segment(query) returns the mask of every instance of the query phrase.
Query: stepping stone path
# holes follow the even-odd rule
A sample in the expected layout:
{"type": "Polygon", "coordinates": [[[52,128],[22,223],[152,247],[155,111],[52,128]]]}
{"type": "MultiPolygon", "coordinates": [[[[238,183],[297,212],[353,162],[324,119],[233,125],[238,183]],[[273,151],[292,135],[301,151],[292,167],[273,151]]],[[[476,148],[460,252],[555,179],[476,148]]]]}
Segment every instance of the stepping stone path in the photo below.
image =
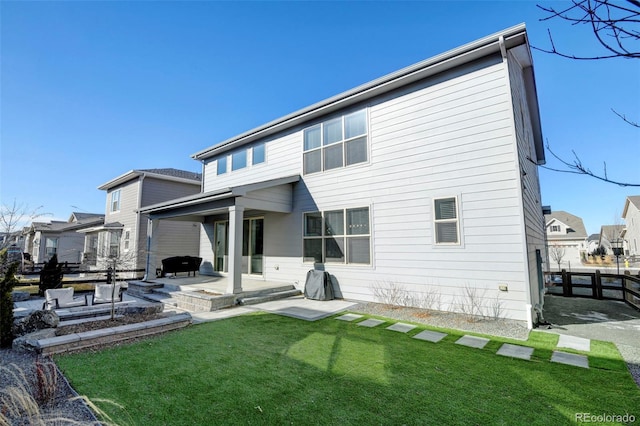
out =
{"type": "Polygon", "coordinates": [[[363,317],[363,315],[353,314],[346,314],[336,318],[338,320],[346,321],[350,322],[363,317]]]}
{"type": "Polygon", "coordinates": [[[405,333],[412,330],[413,329],[417,327],[414,325],[403,323],[397,323],[385,328],[388,330],[390,330],[405,333]]]}
{"type": "Polygon", "coordinates": [[[551,358],[551,362],[560,363],[589,369],[588,361],[588,357],[584,355],[573,354],[559,351],[554,351],[551,358]]]}
{"type": "Polygon", "coordinates": [[[497,352],[498,355],[522,359],[526,360],[530,360],[532,354],[534,350],[533,348],[510,344],[504,343],[497,352]]]}
{"type": "MultiPolygon", "coordinates": [[[[586,355],[574,354],[555,350],[552,355],[551,362],[575,366],[589,369],[588,358],[586,355]]],[[[498,355],[526,360],[530,360],[535,348],[505,343],[496,351],[498,355]]],[[[590,339],[583,338],[565,335],[560,335],[558,342],[557,347],[568,348],[586,352],[590,352],[590,339]]],[[[474,336],[464,335],[454,343],[464,346],[481,349],[485,347],[490,341],[490,339],[474,336]]],[[[435,343],[439,342],[448,335],[445,333],[428,330],[423,330],[411,338],[435,343]]],[[[399,332],[406,333],[417,327],[415,325],[404,323],[395,323],[385,329],[399,332]]],[[[359,326],[373,328],[383,323],[386,321],[370,318],[355,324],[359,326]]],[[[334,319],[351,322],[363,317],[363,315],[353,314],[345,314],[334,319]]]]}
{"type": "Polygon", "coordinates": [[[568,335],[564,335],[560,334],[558,342],[557,347],[568,348],[581,351],[590,352],[590,339],[578,337],[568,335]]]}
{"type": "Polygon", "coordinates": [[[374,319],[367,319],[367,320],[357,323],[358,326],[371,327],[375,327],[385,322],[385,321],[374,319]]]}
{"type": "Polygon", "coordinates": [[[483,349],[490,340],[485,338],[473,336],[465,335],[458,340],[454,343],[461,345],[474,348],[483,349]]]}
{"type": "Polygon", "coordinates": [[[439,342],[441,340],[448,335],[445,333],[438,332],[426,330],[414,335],[413,338],[421,340],[429,341],[435,343],[439,342]]]}

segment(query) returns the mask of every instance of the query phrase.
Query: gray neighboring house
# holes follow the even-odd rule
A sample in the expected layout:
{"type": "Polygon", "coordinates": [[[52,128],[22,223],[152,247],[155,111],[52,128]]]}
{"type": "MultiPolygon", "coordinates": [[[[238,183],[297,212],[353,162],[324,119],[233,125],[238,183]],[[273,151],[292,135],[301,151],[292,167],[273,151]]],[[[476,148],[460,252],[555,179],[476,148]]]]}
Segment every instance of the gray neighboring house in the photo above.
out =
{"type": "Polygon", "coordinates": [[[621,236],[625,242],[625,255],[630,257],[636,261],[640,260],[640,195],[636,195],[634,196],[628,196],[625,201],[622,217],[625,223],[625,226],[621,236]]]}
{"type": "Polygon", "coordinates": [[[569,213],[565,211],[552,211],[551,213],[544,216],[549,254],[551,266],[557,267],[558,262],[554,258],[554,251],[558,251],[562,253],[561,260],[561,268],[567,268],[581,266],[583,258],[586,258],[588,246],[587,240],[588,236],[582,218],[569,213]]]}
{"type": "Polygon", "coordinates": [[[83,230],[84,238],[84,252],[83,263],[91,269],[104,269],[112,264],[116,257],[119,269],[145,269],[149,260],[149,271],[154,274],[157,268],[161,268],[161,262],[163,258],[179,255],[198,255],[200,223],[191,221],[155,223],[152,232],[156,237],[149,249],[147,244],[148,226],[148,219],[140,213],[140,209],[146,206],[177,198],[199,193],[201,189],[201,174],[172,168],[131,170],[101,185],[98,189],[106,191],[106,210],[104,223],[99,226],[83,230]]]}
{"type": "Polygon", "coordinates": [[[599,246],[605,248],[608,255],[615,255],[614,248],[618,248],[622,249],[621,255],[629,252],[624,236],[625,226],[621,224],[615,225],[602,225],[601,228],[599,242],[599,246]]]}
{"type": "Polygon", "coordinates": [[[24,252],[29,254],[32,262],[37,263],[47,262],[53,255],[57,253],[58,262],[81,263],[84,246],[84,237],[77,232],[104,224],[104,214],[73,212],[67,221],[34,222],[23,230],[24,240],[24,252]]]}
{"type": "Polygon", "coordinates": [[[463,311],[468,288],[477,293],[486,313],[496,300],[500,305],[500,316],[526,321],[530,328],[537,318],[535,308],[542,305],[545,235],[537,166],[545,161],[532,58],[524,23],[444,53],[362,85],[195,153],[192,157],[203,165],[203,192],[141,209],[156,223],[198,219],[202,224],[199,253],[203,259],[201,273],[228,277],[227,293],[243,292],[242,278],[291,283],[303,288],[307,271],[314,268],[325,270],[334,277],[336,294],[346,299],[385,302],[382,293],[401,289],[415,305],[438,299],[436,308],[463,311]]]}

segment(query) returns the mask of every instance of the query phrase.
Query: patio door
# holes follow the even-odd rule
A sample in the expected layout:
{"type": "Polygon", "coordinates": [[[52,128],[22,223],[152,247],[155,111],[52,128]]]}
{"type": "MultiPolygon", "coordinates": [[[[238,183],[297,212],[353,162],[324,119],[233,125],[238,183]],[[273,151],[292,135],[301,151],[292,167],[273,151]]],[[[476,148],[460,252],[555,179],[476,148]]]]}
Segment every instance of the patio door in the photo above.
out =
{"type": "MultiPolygon", "coordinates": [[[[243,219],[242,263],[242,273],[246,274],[259,275],[263,275],[263,250],[264,218],[243,219]]],[[[229,255],[228,252],[228,221],[214,222],[214,271],[219,272],[228,272],[229,255]]]]}

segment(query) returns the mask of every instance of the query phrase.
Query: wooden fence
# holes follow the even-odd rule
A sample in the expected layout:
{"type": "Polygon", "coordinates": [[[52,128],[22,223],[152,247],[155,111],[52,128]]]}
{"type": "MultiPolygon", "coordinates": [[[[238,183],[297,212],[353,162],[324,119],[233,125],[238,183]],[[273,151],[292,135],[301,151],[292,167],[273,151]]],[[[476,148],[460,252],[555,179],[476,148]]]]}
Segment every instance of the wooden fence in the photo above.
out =
{"type": "Polygon", "coordinates": [[[549,278],[546,285],[547,293],[571,297],[583,297],[601,299],[620,300],[624,301],[636,309],[640,310],[640,276],[632,276],[626,271],[622,275],[602,273],[597,269],[594,273],[584,272],[568,272],[564,269],[560,272],[549,272],[545,273],[549,278]]]}
{"type": "MultiPolygon", "coordinates": [[[[114,279],[118,280],[127,279],[139,279],[143,277],[145,269],[117,269],[114,275],[114,271],[111,267],[103,270],[81,270],[82,264],[75,264],[61,263],[64,278],[64,282],[85,283],[111,283],[114,279]]],[[[30,278],[36,277],[40,275],[41,268],[37,269],[35,268],[30,270],[23,270],[21,274],[23,277],[30,278]]]]}

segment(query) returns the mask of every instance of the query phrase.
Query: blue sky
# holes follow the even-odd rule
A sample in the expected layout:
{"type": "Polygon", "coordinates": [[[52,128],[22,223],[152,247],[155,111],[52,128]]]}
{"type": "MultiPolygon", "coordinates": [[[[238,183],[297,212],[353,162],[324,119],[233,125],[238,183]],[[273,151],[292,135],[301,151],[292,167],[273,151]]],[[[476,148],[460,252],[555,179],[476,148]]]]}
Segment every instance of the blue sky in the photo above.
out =
{"type": "MultiPolygon", "coordinates": [[[[532,45],[548,47],[547,28],[551,28],[557,47],[572,52],[591,52],[597,48],[588,30],[568,26],[561,21],[538,22],[545,14],[531,1],[469,2],[260,2],[256,3],[119,1],[93,2],[1,2],[0,7],[0,114],[0,198],[3,204],[15,200],[52,213],[52,217],[66,219],[72,211],[105,212],[105,195],[97,186],[132,169],[171,167],[200,172],[200,164],[189,155],[242,132],[406,66],[519,23],[526,22],[532,45]]],[[[571,159],[573,149],[595,172],[606,160],[610,178],[640,183],[640,131],[622,122],[609,109],[614,108],[640,122],[640,60],[573,61],[534,50],[534,62],[544,136],[558,154],[571,159]]],[[[622,188],[583,177],[541,170],[543,204],[583,217],[588,233],[598,232],[601,224],[611,224],[622,210],[626,196],[640,194],[640,188],[622,188]]],[[[548,166],[558,165],[548,154],[548,166]]],[[[543,6],[559,3],[540,1],[543,6]]]]}

